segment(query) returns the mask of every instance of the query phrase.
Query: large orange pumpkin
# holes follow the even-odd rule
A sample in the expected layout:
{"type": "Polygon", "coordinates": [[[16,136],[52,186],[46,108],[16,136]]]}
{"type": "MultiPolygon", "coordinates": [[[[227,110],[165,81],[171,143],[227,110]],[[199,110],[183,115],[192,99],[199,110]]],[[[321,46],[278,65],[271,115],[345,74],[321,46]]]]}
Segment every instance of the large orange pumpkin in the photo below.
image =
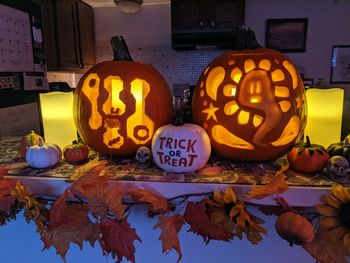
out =
{"type": "Polygon", "coordinates": [[[107,61],[97,64],[85,73],[79,82],[74,94],[74,119],[79,134],[87,145],[96,151],[105,154],[110,154],[120,156],[133,156],[139,147],[144,145],[150,147],[154,132],[161,126],[171,123],[172,119],[172,97],[168,84],[159,72],[153,66],[138,62],[132,61],[127,47],[124,40],[120,35],[111,39],[114,53],[114,61],[107,61]]]}
{"type": "Polygon", "coordinates": [[[260,161],[271,160],[281,156],[286,153],[289,147],[301,138],[306,122],[306,104],[303,83],[295,67],[287,57],[278,51],[259,47],[255,49],[246,49],[238,51],[228,51],[212,61],[205,69],[199,79],[194,91],[192,102],[192,116],[195,123],[202,126],[206,130],[210,137],[213,151],[218,155],[234,160],[249,161],[260,161]]]}

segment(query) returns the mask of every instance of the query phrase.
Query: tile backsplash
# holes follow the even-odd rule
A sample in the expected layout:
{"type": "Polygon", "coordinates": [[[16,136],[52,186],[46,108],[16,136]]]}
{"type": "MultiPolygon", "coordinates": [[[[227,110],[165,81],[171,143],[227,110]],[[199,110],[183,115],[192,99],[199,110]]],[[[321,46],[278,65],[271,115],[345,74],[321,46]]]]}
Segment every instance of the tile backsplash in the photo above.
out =
{"type": "MultiPolygon", "coordinates": [[[[169,47],[159,46],[129,46],[129,50],[132,57],[135,61],[141,61],[145,63],[150,64],[159,70],[168,83],[171,89],[173,89],[174,85],[181,84],[195,85],[200,75],[207,65],[215,58],[222,54],[225,50],[204,50],[182,51],[175,51],[169,47]]],[[[96,50],[96,61],[99,62],[113,59],[112,47],[107,46],[99,46],[96,50]]]]}

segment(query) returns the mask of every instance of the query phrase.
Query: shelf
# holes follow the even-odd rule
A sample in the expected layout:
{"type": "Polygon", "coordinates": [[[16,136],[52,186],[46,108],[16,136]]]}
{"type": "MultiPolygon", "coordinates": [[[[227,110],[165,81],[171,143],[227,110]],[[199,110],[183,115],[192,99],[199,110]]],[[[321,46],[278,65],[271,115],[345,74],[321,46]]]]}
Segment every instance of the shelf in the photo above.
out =
{"type": "MultiPolygon", "coordinates": [[[[263,184],[269,181],[271,177],[275,174],[278,169],[275,162],[253,163],[246,163],[224,160],[217,157],[212,157],[207,164],[207,168],[195,173],[187,174],[171,174],[159,169],[155,166],[143,170],[138,168],[137,164],[133,158],[128,159],[112,158],[107,165],[111,178],[110,184],[121,184],[124,188],[135,187],[142,188],[155,191],[168,198],[186,194],[194,194],[211,192],[217,190],[223,190],[228,187],[233,187],[240,200],[258,205],[275,205],[274,196],[269,197],[259,200],[246,198],[245,196],[250,190],[253,184],[263,184]],[[215,174],[210,168],[215,167],[215,174]]],[[[34,195],[39,196],[43,196],[56,197],[63,193],[68,186],[72,185],[67,180],[79,166],[69,164],[62,160],[55,166],[51,168],[41,169],[32,169],[19,155],[19,138],[7,138],[0,141],[0,165],[8,166],[9,170],[7,177],[17,179],[27,186],[34,195]]],[[[320,197],[328,193],[333,182],[328,180],[323,174],[312,175],[314,176],[299,174],[287,169],[285,173],[287,176],[287,182],[290,186],[289,190],[281,195],[293,206],[309,207],[321,202],[320,197]]]]}

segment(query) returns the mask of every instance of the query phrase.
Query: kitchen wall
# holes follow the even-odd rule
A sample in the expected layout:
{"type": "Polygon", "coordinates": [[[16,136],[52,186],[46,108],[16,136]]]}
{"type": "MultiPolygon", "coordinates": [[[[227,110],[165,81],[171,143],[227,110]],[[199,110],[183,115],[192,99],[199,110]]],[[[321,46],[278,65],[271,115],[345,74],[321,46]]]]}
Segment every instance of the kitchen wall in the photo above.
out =
{"type": "MultiPolygon", "coordinates": [[[[167,80],[171,89],[176,84],[195,84],[202,71],[211,60],[224,52],[224,50],[208,51],[175,51],[171,49],[171,35],[170,2],[156,5],[144,5],[140,13],[133,15],[124,14],[116,7],[98,8],[94,9],[96,33],[96,61],[111,60],[113,55],[109,41],[112,36],[117,35],[124,36],[133,58],[151,64],[157,68],[167,80]]],[[[308,26],[306,51],[301,53],[285,53],[292,60],[304,77],[313,79],[315,84],[322,80],[322,85],[342,87],[345,91],[342,137],[350,133],[350,85],[340,84],[330,84],[331,56],[333,45],[350,45],[350,0],[246,0],[246,25],[250,27],[255,31],[258,41],[261,45],[265,45],[265,33],[266,19],[279,18],[308,18],[308,26]]]]}

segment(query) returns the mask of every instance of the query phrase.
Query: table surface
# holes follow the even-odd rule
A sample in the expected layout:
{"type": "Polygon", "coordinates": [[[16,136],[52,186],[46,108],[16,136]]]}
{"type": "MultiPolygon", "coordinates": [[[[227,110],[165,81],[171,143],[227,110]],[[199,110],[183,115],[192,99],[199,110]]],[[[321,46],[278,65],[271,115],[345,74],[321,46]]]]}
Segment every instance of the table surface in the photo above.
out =
{"type": "MultiPolygon", "coordinates": [[[[111,184],[117,183],[150,189],[170,198],[179,195],[193,193],[210,192],[228,187],[233,187],[240,198],[248,202],[266,205],[276,205],[272,197],[256,200],[247,199],[245,195],[251,188],[253,184],[264,184],[270,180],[280,168],[283,158],[272,162],[237,162],[212,156],[204,169],[191,173],[178,174],[170,173],[160,169],[154,165],[146,169],[139,169],[134,158],[102,157],[108,160],[107,167],[109,171],[111,184]],[[215,174],[210,170],[215,167],[215,174]]],[[[66,162],[62,159],[58,164],[53,167],[42,169],[35,169],[30,167],[19,154],[20,138],[8,137],[0,140],[0,165],[4,165],[9,168],[7,177],[19,179],[29,187],[33,194],[45,196],[58,196],[71,184],[67,181],[80,165],[73,165],[66,162]]],[[[301,174],[289,169],[285,173],[287,182],[291,188],[282,195],[294,206],[311,206],[320,202],[320,196],[328,193],[331,185],[336,182],[330,180],[324,173],[314,174],[301,174]]],[[[89,159],[97,156],[92,152],[89,159]]]]}

